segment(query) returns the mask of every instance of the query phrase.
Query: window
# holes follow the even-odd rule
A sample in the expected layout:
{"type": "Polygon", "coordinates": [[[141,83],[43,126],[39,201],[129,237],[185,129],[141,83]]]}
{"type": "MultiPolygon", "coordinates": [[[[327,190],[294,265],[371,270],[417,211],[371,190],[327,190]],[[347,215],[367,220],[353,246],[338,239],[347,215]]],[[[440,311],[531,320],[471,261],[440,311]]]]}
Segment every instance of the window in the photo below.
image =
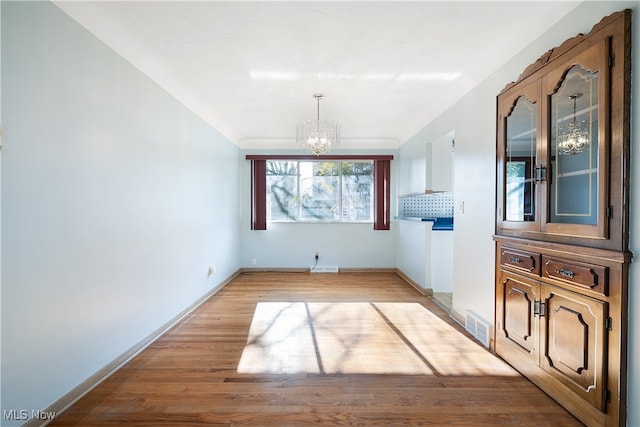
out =
{"type": "Polygon", "coordinates": [[[266,162],[267,206],[267,221],[309,221],[352,222],[373,222],[373,161],[289,161],[270,160],[266,162]]]}
{"type": "Polygon", "coordinates": [[[276,157],[247,155],[247,159],[252,161],[252,230],[265,230],[267,221],[288,222],[372,222],[376,230],[389,230],[390,214],[390,161],[393,156],[284,156],[276,157]]]}

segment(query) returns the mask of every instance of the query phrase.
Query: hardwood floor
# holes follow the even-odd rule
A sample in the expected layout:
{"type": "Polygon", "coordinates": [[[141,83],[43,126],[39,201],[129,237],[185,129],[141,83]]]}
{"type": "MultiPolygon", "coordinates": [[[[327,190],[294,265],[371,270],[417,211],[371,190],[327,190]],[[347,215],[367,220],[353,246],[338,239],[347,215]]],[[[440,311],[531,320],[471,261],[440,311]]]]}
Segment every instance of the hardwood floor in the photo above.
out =
{"type": "Polygon", "coordinates": [[[190,315],[58,417],[50,426],[234,426],[238,425],[283,426],[308,425],[374,425],[395,426],[418,425],[492,426],[503,425],[532,426],[580,426],[579,422],[531,383],[474,341],[433,302],[419,293],[394,273],[350,273],[328,274],[290,273],[246,273],[240,275],[190,315]]]}

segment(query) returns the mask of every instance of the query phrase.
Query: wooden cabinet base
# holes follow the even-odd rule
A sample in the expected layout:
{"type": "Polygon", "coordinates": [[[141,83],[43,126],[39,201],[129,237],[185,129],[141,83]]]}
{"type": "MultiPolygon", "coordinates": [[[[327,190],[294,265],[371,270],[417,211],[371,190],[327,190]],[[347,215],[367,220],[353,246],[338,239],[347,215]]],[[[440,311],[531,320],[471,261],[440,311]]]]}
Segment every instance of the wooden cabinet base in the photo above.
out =
{"type": "Polygon", "coordinates": [[[631,253],[582,248],[554,243],[498,236],[493,236],[496,243],[496,309],[494,350],[500,356],[566,408],[588,426],[625,426],[626,391],[627,279],[631,253]],[[521,269],[520,263],[514,263],[506,254],[525,254],[536,259],[560,259],[589,271],[607,272],[608,292],[576,285],[563,276],[557,277],[538,270],[521,269]]]}

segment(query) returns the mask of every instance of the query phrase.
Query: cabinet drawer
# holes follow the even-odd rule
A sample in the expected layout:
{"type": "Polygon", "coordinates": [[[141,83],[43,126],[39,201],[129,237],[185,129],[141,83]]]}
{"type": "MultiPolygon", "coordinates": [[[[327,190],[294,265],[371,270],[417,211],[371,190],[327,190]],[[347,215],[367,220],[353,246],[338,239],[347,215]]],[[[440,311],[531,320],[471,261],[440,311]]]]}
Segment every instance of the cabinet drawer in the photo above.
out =
{"type": "Polygon", "coordinates": [[[508,248],[501,248],[500,257],[500,261],[501,265],[520,271],[540,276],[540,255],[535,253],[510,249],[508,248]]]}
{"type": "Polygon", "coordinates": [[[590,290],[606,296],[608,295],[608,268],[603,266],[571,261],[553,257],[543,256],[542,276],[548,278],[584,289],[590,290]]]}

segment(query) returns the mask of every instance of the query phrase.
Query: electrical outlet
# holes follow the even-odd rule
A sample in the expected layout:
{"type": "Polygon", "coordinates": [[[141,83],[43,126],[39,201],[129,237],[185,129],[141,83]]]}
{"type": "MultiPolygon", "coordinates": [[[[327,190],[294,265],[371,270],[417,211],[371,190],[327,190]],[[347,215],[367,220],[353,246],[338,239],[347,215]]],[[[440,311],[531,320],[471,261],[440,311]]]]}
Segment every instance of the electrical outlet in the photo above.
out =
{"type": "Polygon", "coordinates": [[[254,267],[257,263],[257,262],[256,258],[252,258],[252,262],[251,260],[252,265],[254,265],[254,267]]]}
{"type": "Polygon", "coordinates": [[[315,258],[319,258],[320,254],[319,251],[316,251],[315,254],[315,258]]]}
{"type": "Polygon", "coordinates": [[[207,277],[211,277],[214,273],[215,275],[215,267],[210,267],[208,268],[207,277]]]}

